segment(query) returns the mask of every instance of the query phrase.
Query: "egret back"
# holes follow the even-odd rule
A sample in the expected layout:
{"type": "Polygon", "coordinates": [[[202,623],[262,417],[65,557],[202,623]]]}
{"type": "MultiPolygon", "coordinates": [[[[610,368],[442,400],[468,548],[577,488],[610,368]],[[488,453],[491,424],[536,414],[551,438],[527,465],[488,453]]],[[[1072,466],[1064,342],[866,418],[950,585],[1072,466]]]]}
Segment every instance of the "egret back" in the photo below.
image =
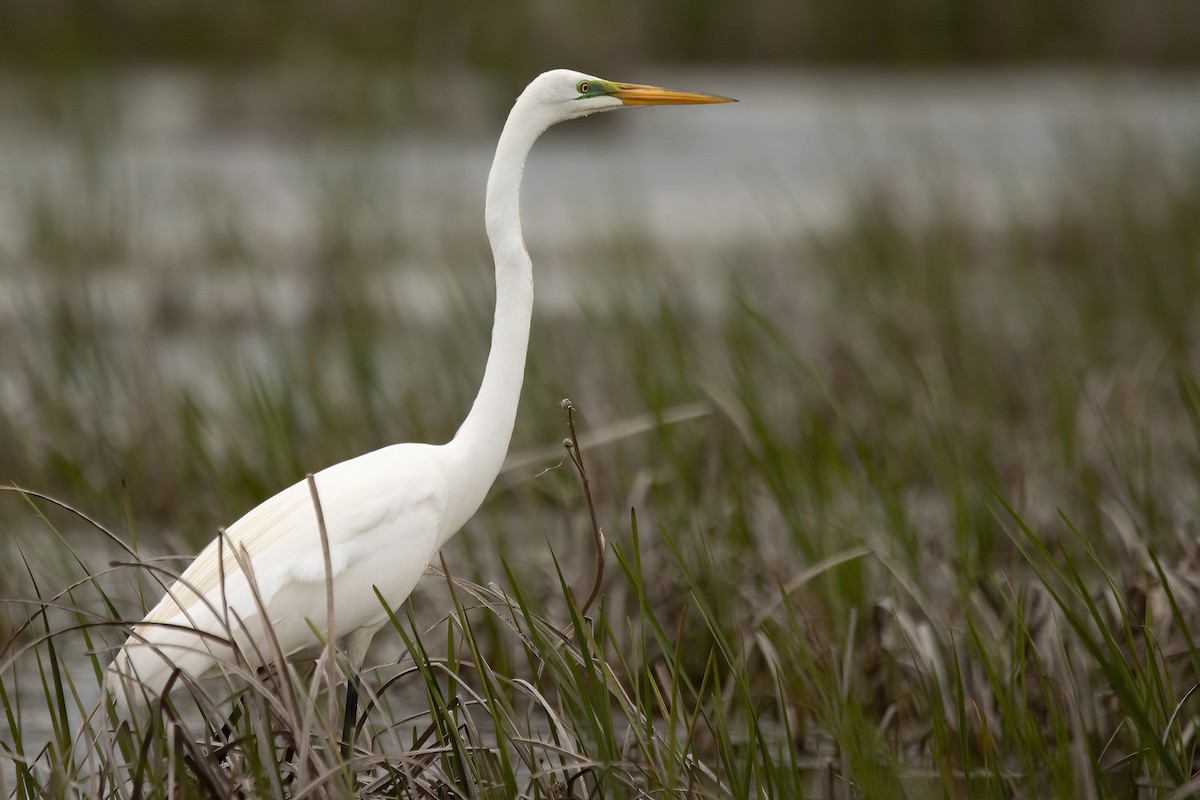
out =
{"type": "Polygon", "coordinates": [[[328,539],[329,561],[326,565],[315,507],[307,481],[299,481],[247,513],[201,552],[131,635],[109,670],[109,686],[129,677],[152,696],[160,693],[176,667],[187,679],[199,679],[220,661],[233,662],[235,643],[242,659],[252,667],[274,660],[273,639],[285,657],[322,647],[313,630],[328,632],[326,575],[332,575],[335,639],[362,630],[380,627],[387,613],[370,587],[375,587],[393,608],[405,600],[439,547],[454,532],[445,530],[450,497],[445,447],[401,443],[337,464],[314,475],[328,539]]]}

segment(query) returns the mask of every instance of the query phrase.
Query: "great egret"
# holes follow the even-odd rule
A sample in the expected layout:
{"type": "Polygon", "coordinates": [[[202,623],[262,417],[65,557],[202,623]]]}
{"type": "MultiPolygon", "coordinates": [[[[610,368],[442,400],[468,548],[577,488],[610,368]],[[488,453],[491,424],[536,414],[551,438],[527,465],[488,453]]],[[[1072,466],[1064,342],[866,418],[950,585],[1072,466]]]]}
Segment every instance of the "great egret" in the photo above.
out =
{"type": "Polygon", "coordinates": [[[249,661],[270,662],[278,651],[290,658],[317,653],[323,648],[314,631],[327,632],[327,568],[332,577],[333,632],[354,668],[360,667],[370,642],[387,618],[373,588],[394,607],[406,599],[435,554],[477,510],[499,472],[509,445],[523,379],[533,303],[532,265],[523,240],[519,212],[519,190],[527,155],[536,139],[553,123],[628,106],[724,103],[730,98],[609,81],[567,69],[538,75],[518,97],[502,130],[487,183],[485,214],[487,233],[495,259],[496,305],[491,345],[479,394],[454,438],[444,445],[399,443],[332,466],[314,475],[329,541],[326,564],[314,504],[306,480],[296,483],[250,511],[205,548],[131,634],[108,670],[106,685],[115,702],[126,709],[136,699],[161,695],[176,668],[188,679],[200,678],[221,660],[230,660],[235,645],[249,661]],[[268,636],[259,609],[265,609],[273,642],[268,636]]]}

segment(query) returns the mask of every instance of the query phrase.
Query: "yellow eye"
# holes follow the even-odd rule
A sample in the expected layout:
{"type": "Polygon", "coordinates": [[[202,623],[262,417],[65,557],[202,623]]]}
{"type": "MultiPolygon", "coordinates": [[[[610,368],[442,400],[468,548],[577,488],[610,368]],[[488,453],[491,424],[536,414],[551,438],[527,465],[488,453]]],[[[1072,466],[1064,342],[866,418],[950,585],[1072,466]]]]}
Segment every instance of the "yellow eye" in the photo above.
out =
{"type": "Polygon", "coordinates": [[[587,81],[581,81],[577,86],[577,91],[581,94],[585,95],[589,93],[591,89],[591,84],[587,81]]]}

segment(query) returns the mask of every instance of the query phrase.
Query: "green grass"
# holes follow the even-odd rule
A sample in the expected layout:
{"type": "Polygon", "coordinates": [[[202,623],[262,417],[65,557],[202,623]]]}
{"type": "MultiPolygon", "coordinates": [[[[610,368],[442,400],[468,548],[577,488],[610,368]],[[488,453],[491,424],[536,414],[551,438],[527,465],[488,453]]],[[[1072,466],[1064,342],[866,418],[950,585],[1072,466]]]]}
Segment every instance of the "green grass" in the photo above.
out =
{"type": "MultiPolygon", "coordinates": [[[[505,474],[482,511],[444,552],[445,574],[430,577],[395,615],[363,677],[370,706],[350,759],[342,759],[325,673],[286,664],[268,679],[251,675],[173,696],[147,730],[114,736],[94,703],[102,669],[123,630],[156,597],[155,580],[115,543],[129,541],[142,557],[194,551],[227,521],[304,473],[393,440],[445,440],[471,401],[486,350],[491,292],[486,247],[472,220],[446,245],[439,293],[452,304],[445,322],[403,314],[379,283],[413,245],[352,232],[379,209],[339,183],[315,181],[325,244],[298,280],[306,298],[298,323],[282,321],[260,295],[249,318],[206,305],[178,288],[179,271],[147,279],[155,313],[118,319],[85,289],[142,253],[118,202],[98,211],[30,195],[23,240],[49,278],[29,327],[4,333],[0,478],[59,498],[99,521],[112,537],[65,509],[11,492],[0,498],[0,605],[1,795],[142,797],[252,795],[407,797],[762,797],[1124,797],[1187,796],[1196,767],[1197,593],[1196,522],[1200,508],[1200,162],[1168,175],[1152,160],[1086,163],[1079,185],[1045,220],[979,231],[947,207],[916,224],[882,194],[866,196],[845,229],[767,248],[748,241],[713,252],[665,252],[642,240],[577,253],[583,314],[537,317],[514,451],[553,453],[505,474]],[[562,462],[563,396],[573,399],[609,562],[599,601],[580,611],[595,569],[587,505],[570,462],[562,462]],[[679,290],[678,263],[722,276],[723,307],[699,309],[679,290]],[[700,401],[711,413],[611,437],[624,420],[658,420],[700,401]],[[243,710],[228,746],[212,745],[209,731],[238,692],[243,710]],[[112,263],[89,276],[89,252],[112,263]]],[[[197,193],[197,213],[212,222],[197,261],[216,260],[230,282],[271,273],[226,200],[197,193]]]]}

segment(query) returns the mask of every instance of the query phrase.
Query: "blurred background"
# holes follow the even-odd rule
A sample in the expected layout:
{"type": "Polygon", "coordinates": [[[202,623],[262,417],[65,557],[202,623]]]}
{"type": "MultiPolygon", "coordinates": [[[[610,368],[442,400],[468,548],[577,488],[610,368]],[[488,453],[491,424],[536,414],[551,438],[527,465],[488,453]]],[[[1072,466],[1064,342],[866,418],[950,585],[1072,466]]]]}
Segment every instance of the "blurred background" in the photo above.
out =
{"type": "Polygon", "coordinates": [[[318,60],[400,69],[427,68],[503,74],[517,80],[552,63],[598,64],[623,68],[646,62],[848,66],[900,68],[1036,63],[1188,67],[1200,57],[1200,10],[1186,0],[1151,0],[1132,6],[1112,0],[974,0],[954,3],[943,0],[803,0],[760,0],[738,5],[709,0],[644,3],[616,0],[602,7],[580,2],[466,2],[446,10],[432,3],[353,0],[346,2],[260,0],[216,13],[210,3],[192,0],[171,3],[62,0],[31,4],[9,0],[3,6],[0,60],[14,70],[70,70],[169,65],[225,70],[318,60]]]}
{"type": "MultiPolygon", "coordinates": [[[[512,99],[535,72],[557,66],[738,96],[739,106],[615,115],[553,130],[532,158],[525,194],[526,231],[538,270],[539,296],[530,381],[514,446],[532,451],[559,438],[558,397],[575,392],[598,428],[727,396],[731,366],[765,351],[723,338],[722,326],[750,309],[770,321],[818,371],[842,375],[858,342],[895,339],[895,330],[845,330],[852,311],[879,325],[878,303],[913,329],[908,351],[945,354],[925,323],[981,306],[999,315],[978,359],[1051,335],[1035,321],[1066,296],[1090,305],[1079,340],[1128,335],[1120,300],[1145,296],[1146,325],[1167,324],[1162,347],[1189,355],[1196,274],[1190,249],[1200,114],[1200,6],[1188,0],[972,0],[808,0],[482,3],[258,1],[217,8],[206,2],[4,1],[0,18],[0,479],[70,497],[97,515],[149,524],[149,542],[188,553],[219,524],[304,472],[392,440],[448,438],[474,394],[490,327],[491,263],[481,226],[482,188],[496,134],[512,99]],[[1052,276],[1085,250],[1090,280],[1048,292],[1002,267],[1011,250],[1023,269],[1052,276]],[[923,296],[941,283],[906,271],[933,269],[921,250],[930,231],[968,243],[942,260],[954,291],[923,296]],[[664,348],[630,386],[619,348],[648,336],[664,348]],[[1111,253],[1136,251],[1139,266],[1112,262],[1111,253]],[[1134,228],[1143,239],[1109,241],[1134,228]]],[[[872,352],[863,373],[893,368],[894,355],[872,352]]],[[[624,506],[628,476],[615,480],[613,509],[624,506]]]]}
{"type": "MultiPolygon", "coordinates": [[[[491,263],[481,224],[482,189],[495,137],[511,101],[531,75],[555,66],[736,96],[739,106],[617,114],[553,130],[532,157],[524,198],[527,236],[536,262],[539,295],[529,382],[514,447],[530,453],[559,440],[558,398],[574,392],[598,429],[696,403],[728,402],[730,374],[767,351],[727,339],[722,327],[750,310],[771,322],[817,372],[841,376],[861,343],[868,376],[893,367],[894,356],[877,349],[895,330],[844,328],[857,313],[880,327],[879,303],[913,330],[907,352],[946,355],[927,323],[981,306],[999,315],[978,360],[1046,336],[1035,311],[1059,301],[1002,266],[1010,249],[1023,269],[1055,275],[1073,256],[1071,235],[1099,254],[1133,249],[1156,268],[1088,261],[1100,277],[1059,290],[1117,316],[1084,315],[1105,337],[1126,330],[1113,296],[1146,297],[1147,324],[1169,323],[1164,348],[1184,347],[1197,280],[1189,249],[1200,123],[1200,5],[1184,0],[1113,1],[759,0],[752,2],[476,3],[259,1],[218,8],[205,2],[4,1],[0,17],[0,479],[69,497],[96,515],[147,525],[152,545],[189,553],[222,523],[306,471],[394,440],[448,438],[474,394],[490,330],[491,263]],[[939,261],[955,289],[929,295],[940,282],[906,271],[934,269],[920,250],[929,231],[971,244],[939,261]],[[647,338],[660,345],[641,379],[626,375],[622,350],[647,338]],[[1172,233],[1126,243],[1107,240],[1130,227],[1172,233]]],[[[614,475],[613,510],[619,514],[632,477],[614,475]]]]}
{"type": "MultiPolygon", "coordinates": [[[[670,531],[712,595],[719,618],[737,630],[804,567],[860,544],[891,561],[847,564],[813,595],[829,631],[844,632],[848,609],[943,609],[948,616],[997,593],[995,575],[1026,569],[993,510],[1004,496],[1036,527],[1068,513],[1119,570],[1133,542],[1153,543],[1190,571],[1196,553],[1183,545],[1196,517],[1200,394],[1200,4],[1192,0],[610,0],[604,3],[261,0],[221,4],[191,0],[0,0],[0,482],[49,492],[135,539],[146,552],[193,553],[229,520],[307,472],[396,440],[447,440],[468,408],[481,374],[492,317],[491,260],[482,227],[482,191],[496,136],[514,97],[535,73],[556,67],[737,97],[739,105],[610,115],[555,128],[532,154],[524,191],[525,228],[539,286],[532,347],[511,465],[492,499],[447,553],[460,575],[498,581],[498,552],[551,598],[558,590],[546,543],[564,555],[570,575],[591,575],[587,525],[575,477],[558,469],[564,395],[582,409],[582,429],[609,442],[589,452],[603,521],[618,542],[633,506],[649,531],[670,531]]],[[[111,544],[69,515],[40,519],[21,498],[0,503],[0,588],[6,596],[33,594],[32,575],[58,586],[115,556],[111,544]]],[[[665,620],[687,591],[661,542],[646,543],[665,620]]],[[[20,609],[1,607],[0,635],[25,621],[20,609]]],[[[848,629],[887,648],[886,630],[848,629]]]]}

